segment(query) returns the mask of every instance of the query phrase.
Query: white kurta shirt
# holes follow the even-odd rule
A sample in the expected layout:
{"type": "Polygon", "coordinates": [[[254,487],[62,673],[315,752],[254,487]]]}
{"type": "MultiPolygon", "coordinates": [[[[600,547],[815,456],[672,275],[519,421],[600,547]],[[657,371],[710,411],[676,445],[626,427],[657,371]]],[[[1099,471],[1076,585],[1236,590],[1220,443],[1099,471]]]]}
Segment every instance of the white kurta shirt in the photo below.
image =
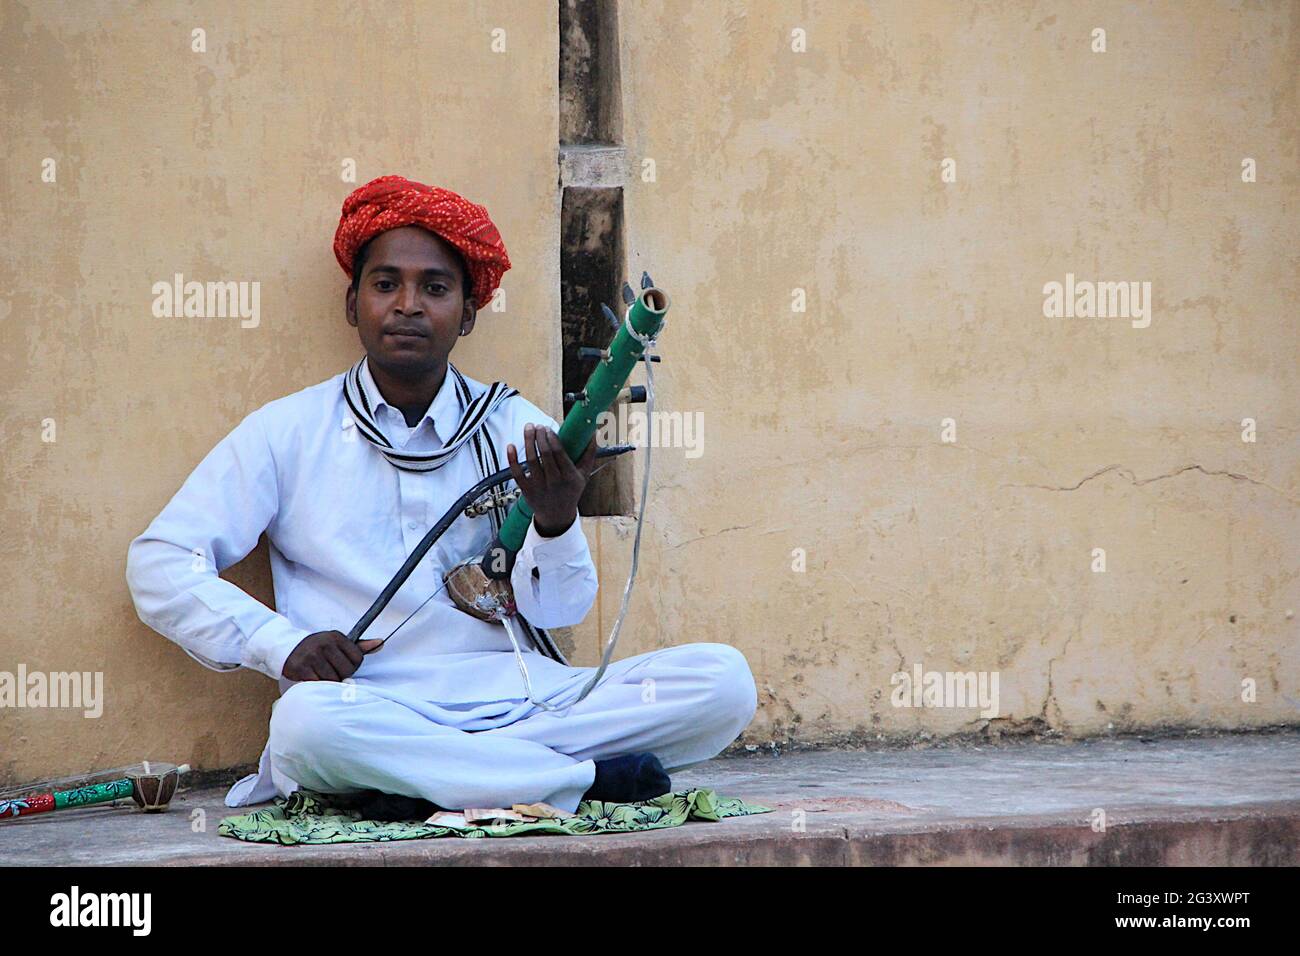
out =
{"type": "MultiPolygon", "coordinates": [[[[290,687],[281,674],[285,660],[301,640],[318,630],[349,632],[435,521],[480,477],[470,442],[439,469],[422,473],[398,470],[359,434],[345,402],[343,374],[267,404],[249,415],[205,457],[165,508],[129,548],[126,576],[140,619],[205,663],[223,669],[254,668],[290,687]],[[264,531],[269,539],[276,611],[217,575],[249,554],[264,531]]],[[[518,719],[530,709],[505,629],[458,611],[443,589],[378,651],[368,655],[352,679],[402,701],[430,718],[466,730],[482,730],[518,719]]],[[[543,539],[531,524],[510,579],[519,611],[536,627],[576,625],[588,613],[597,593],[597,576],[579,519],[562,535],[543,539]]],[[[442,574],[454,565],[485,550],[492,536],[489,518],[460,516],[437,542],[364,636],[383,638],[442,585],[442,574]]],[[[383,434],[400,450],[425,453],[441,447],[459,422],[462,410],[450,372],[422,420],[413,428],[385,401],[366,367],[360,378],[383,434]]],[[[525,424],[558,425],[522,396],[513,396],[485,424],[504,467],[507,442],[522,450],[525,424]]],[[[516,627],[538,698],[558,699],[579,688],[587,675],[534,652],[516,627]]],[[[258,772],[235,784],[225,802],[233,807],[272,798],[274,769],[264,749],[258,772]]],[[[474,396],[486,386],[466,377],[474,396]]]]}

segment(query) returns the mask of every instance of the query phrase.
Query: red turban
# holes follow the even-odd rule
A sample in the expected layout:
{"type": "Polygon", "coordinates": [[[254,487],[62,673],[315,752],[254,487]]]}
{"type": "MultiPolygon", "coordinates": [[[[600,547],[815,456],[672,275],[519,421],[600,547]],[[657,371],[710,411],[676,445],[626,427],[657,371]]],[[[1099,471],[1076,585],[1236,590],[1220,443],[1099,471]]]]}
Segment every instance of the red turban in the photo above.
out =
{"type": "Polygon", "coordinates": [[[363,244],[381,232],[408,225],[418,225],[440,236],[461,252],[468,267],[476,308],[482,308],[490,299],[502,276],[511,266],[504,244],[485,207],[471,202],[451,191],[408,180],[398,175],[385,175],[355,190],[345,199],[333,246],[337,260],[348,277],[352,278],[354,257],[363,244]]]}

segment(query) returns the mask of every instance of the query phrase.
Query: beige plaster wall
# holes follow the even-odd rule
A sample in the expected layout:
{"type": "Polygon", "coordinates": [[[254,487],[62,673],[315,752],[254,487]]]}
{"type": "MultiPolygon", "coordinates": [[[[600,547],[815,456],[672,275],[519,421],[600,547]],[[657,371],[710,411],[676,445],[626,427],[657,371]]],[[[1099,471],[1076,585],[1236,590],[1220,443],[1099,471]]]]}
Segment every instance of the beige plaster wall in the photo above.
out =
{"type": "MultiPolygon", "coordinates": [[[[621,653],[699,639],[732,642],[748,655],[760,688],[760,712],[741,743],[822,742],[1050,727],[1070,735],[1155,727],[1248,727],[1297,722],[1297,318],[1298,3],[733,3],[623,3],[620,25],[630,271],[648,268],[674,299],[659,378],[661,408],[705,416],[703,456],[657,448],[641,573],[621,653]],[[890,676],[914,667],[998,673],[1001,711],[991,724],[972,710],[892,707],[890,676]],[[1042,286],[1069,274],[1088,280],[1151,282],[1153,320],[1044,318],[1042,286]],[[1107,29],[1107,53],[1089,51],[1094,27],[1107,29]],[[1241,182],[1242,158],[1257,160],[1258,182],[1241,182]],[[1245,417],[1258,421],[1257,442],[1240,440],[1245,417]],[[957,182],[939,180],[943,159],[956,160],[957,182]],[[805,289],[807,312],[792,312],[793,289],[805,289]],[[806,30],[806,53],[791,50],[793,29],[806,30]],[[944,418],[955,420],[956,442],[940,441],[944,418]],[[1093,548],[1105,548],[1107,571],[1093,572],[1093,548]]],[[[557,21],[554,4],[48,4],[6,0],[0,7],[0,213],[7,254],[0,263],[4,614],[0,670],[103,671],[105,714],[94,720],[68,710],[0,710],[0,779],[21,780],[154,756],[216,769],[256,759],[274,687],[258,674],[210,674],[136,620],[123,577],[126,548],[211,446],[253,407],[337,373],[361,353],[341,313],[345,281],[329,250],[350,158],[359,183],[390,170],[448,186],[489,207],[516,264],[506,277],[507,312],[487,315],[455,358],[471,375],[504,378],[558,413],[557,21]],[[153,317],[151,285],[178,272],[195,279],[261,281],[261,323],[153,317]],[[191,52],[192,29],[206,29],[207,53],[191,52]],[[56,160],[57,182],[41,182],[44,159],[56,160]],[[494,28],[505,29],[506,52],[491,51],[494,28]]],[[[599,606],[574,635],[579,663],[592,663],[618,605],[631,541],[629,519],[584,519],[604,582],[599,606]]],[[[265,558],[257,551],[229,576],[269,600],[265,558]]]]}
{"type": "Polygon", "coordinates": [[[1052,729],[1074,735],[1170,726],[1241,728],[1297,721],[1297,360],[1300,8],[1296,3],[698,3],[682,1],[622,5],[622,63],[628,163],[629,248],[675,296],[661,379],[665,406],[705,412],[704,455],[661,454],[633,650],[686,640],[732,641],[750,657],[760,686],[760,712],[745,739],[752,744],[1052,729]],[[1131,319],[1045,319],[1043,285],[1072,273],[1082,281],[1150,281],[1154,306],[1150,327],[1134,328],[1131,319]],[[989,723],[976,710],[893,707],[892,674],[922,670],[999,673],[1000,715],[989,723]],[[1241,182],[1242,158],[1257,160],[1258,182],[1241,182]],[[1242,442],[1242,418],[1257,420],[1257,442],[1242,442]],[[1107,52],[1091,52],[1094,27],[1107,30],[1107,52]],[[956,160],[957,182],[940,181],[943,159],[956,160]],[[806,289],[807,312],[792,313],[793,289],[806,289]],[[1105,549],[1106,572],[1093,573],[1093,548],[1105,549]],[[940,440],[945,418],[954,419],[956,443],[940,440]],[[794,29],[804,30],[807,52],[793,52],[794,29]],[[641,176],[644,159],[655,159],[655,181],[641,176]],[[1255,701],[1243,701],[1243,679],[1255,682],[1255,701]]]}
{"type": "MultiPolygon", "coordinates": [[[[0,710],[0,775],[17,780],[156,756],[216,768],[257,759],[275,687],[261,675],[209,673],[137,620],[124,579],[126,546],[151,520],[207,451],[253,407],[336,374],[363,354],[342,310],[346,281],[330,249],[342,199],[358,184],[392,171],[452,188],[487,207],[507,240],[514,267],[505,277],[506,313],[483,313],[475,333],[457,347],[455,359],[471,376],[504,378],[558,413],[558,195],[555,188],[557,39],[549,4],[350,4],[63,4],[7,2],[0,6],[0,77],[6,162],[0,170],[6,253],[0,302],[0,371],[5,381],[2,521],[7,612],[0,633],[0,670],[103,670],[105,710],[98,720],[68,710],[0,710]],[[197,280],[261,281],[260,325],[244,329],[239,319],[156,319],[151,285],[178,272],[197,280]],[[57,160],[57,183],[40,182],[45,157],[57,160]],[[191,52],[192,29],[206,29],[207,53],[191,52]],[[495,27],[506,28],[506,53],[490,50],[495,27]],[[42,442],[42,421],[56,421],[56,442],[42,442]],[[356,183],[341,181],[343,162],[356,163],[356,183]]],[[[266,601],[272,598],[262,549],[230,575],[266,601]]]]}

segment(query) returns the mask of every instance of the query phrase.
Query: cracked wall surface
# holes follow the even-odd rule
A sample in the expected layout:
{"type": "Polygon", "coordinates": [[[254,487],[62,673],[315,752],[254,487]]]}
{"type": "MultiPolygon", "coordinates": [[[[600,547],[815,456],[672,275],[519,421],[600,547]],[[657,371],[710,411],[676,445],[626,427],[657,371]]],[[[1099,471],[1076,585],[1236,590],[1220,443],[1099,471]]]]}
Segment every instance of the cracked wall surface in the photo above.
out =
{"type": "MultiPolygon", "coordinates": [[[[620,655],[691,641],[731,642],[749,657],[761,706],[741,745],[851,743],[979,733],[1093,734],[1151,728],[1246,728],[1300,721],[1297,637],[1297,348],[1300,5],[1191,2],[950,4],[652,0],[621,5],[619,31],[629,275],[647,268],[673,301],[657,374],[660,408],[705,416],[703,455],[657,448],[641,568],[620,655]],[[1044,318],[1043,286],[1071,274],[1093,281],[1151,281],[1153,320],[1044,318]],[[1000,712],[892,705],[892,675],[927,670],[999,673],[1000,712]],[[1094,27],[1107,28],[1108,52],[1088,49],[1094,27]],[[1258,162],[1258,182],[1240,181],[1245,156],[1258,162]],[[1240,440],[1246,417],[1257,420],[1257,442],[1240,440]],[[791,50],[793,29],[806,31],[806,53],[791,50]],[[957,181],[938,178],[950,157],[957,181]]],[[[177,3],[122,9],[16,2],[0,5],[0,98],[8,163],[0,169],[0,207],[8,241],[0,308],[5,378],[2,527],[8,615],[0,632],[0,669],[103,670],[105,716],[19,709],[0,714],[0,778],[22,780],[156,756],[212,769],[256,760],[275,688],[259,674],[210,674],[136,620],[123,578],[126,549],[206,452],[255,406],[338,373],[359,354],[341,311],[344,281],[328,249],[342,198],[339,161],[354,157],[360,182],[392,170],[446,185],[488,206],[512,254],[506,315],[486,315],[455,357],[472,376],[505,379],[554,415],[560,408],[557,14],[553,3],[239,6],[177,3]],[[150,284],[174,274],[262,281],[262,326],[153,318],[150,284]],[[58,158],[58,186],[40,183],[43,158],[58,158]],[[208,54],[190,52],[192,27],[207,28],[208,54]],[[410,36],[419,39],[428,69],[410,69],[410,36]],[[489,52],[495,28],[506,29],[507,54],[489,52]],[[58,442],[39,440],[44,419],[58,422],[58,442]]],[[[564,639],[591,665],[618,609],[635,524],[625,517],[583,520],[603,581],[596,609],[564,639]]],[[[261,548],[226,576],[271,601],[261,548]]]]}
{"type": "MultiPolygon", "coordinates": [[[[670,452],[657,458],[646,588],[634,599],[634,644],[641,649],[687,640],[726,640],[749,655],[762,706],[743,743],[903,740],[969,733],[1093,734],[1161,728],[1244,728],[1300,721],[1300,650],[1297,646],[1297,306],[1300,281],[1297,72],[1300,61],[1300,4],[1003,3],[955,11],[948,3],[664,3],[623,5],[621,25],[628,163],[657,160],[654,183],[633,175],[626,192],[630,251],[675,297],[659,380],[664,405],[706,413],[706,454],[692,462],[670,452]],[[1069,274],[1088,280],[1152,282],[1152,323],[1141,329],[1125,318],[1045,318],[1042,287],[1069,274]],[[920,664],[927,671],[998,672],[1000,711],[893,706],[891,676],[920,664]],[[1091,30],[1107,29],[1107,52],[1091,52],[1091,30]],[[1258,182],[1240,181],[1245,156],[1258,163],[1258,182]],[[792,313],[792,289],[806,289],[807,313],[792,313]],[[943,159],[956,160],[956,182],[939,182],[943,159]],[[1256,419],[1257,442],[1242,442],[1242,419],[1256,419]],[[791,571],[794,549],[806,549],[806,572],[791,571]],[[1093,572],[1093,548],[1105,549],[1106,572],[1093,572]],[[807,53],[791,52],[794,29],[806,35],[807,53]],[[942,443],[945,418],[954,419],[956,443],[942,443]]],[[[626,564],[602,568],[607,588],[626,564]]]]}

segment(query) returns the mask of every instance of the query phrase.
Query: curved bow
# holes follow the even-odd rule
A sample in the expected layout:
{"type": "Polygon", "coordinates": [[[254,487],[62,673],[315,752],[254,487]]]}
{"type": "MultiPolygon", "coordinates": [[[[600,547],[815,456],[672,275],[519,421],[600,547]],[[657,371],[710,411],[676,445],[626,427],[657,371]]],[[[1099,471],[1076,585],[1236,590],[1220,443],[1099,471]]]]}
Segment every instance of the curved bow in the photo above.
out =
{"type": "MultiPolygon", "coordinates": [[[[359,641],[364,633],[385,608],[435,543],[447,530],[464,509],[486,492],[511,480],[512,474],[510,468],[504,468],[482,479],[465,492],[435,523],[417,545],[372,604],[347,634],[348,639],[354,643],[359,641]]],[[[634,445],[615,445],[597,449],[597,458],[608,458],[634,450],[634,445]]],[[[435,592],[424,603],[431,599],[439,592],[435,592]]],[[[407,622],[403,621],[398,628],[407,622]]]]}

